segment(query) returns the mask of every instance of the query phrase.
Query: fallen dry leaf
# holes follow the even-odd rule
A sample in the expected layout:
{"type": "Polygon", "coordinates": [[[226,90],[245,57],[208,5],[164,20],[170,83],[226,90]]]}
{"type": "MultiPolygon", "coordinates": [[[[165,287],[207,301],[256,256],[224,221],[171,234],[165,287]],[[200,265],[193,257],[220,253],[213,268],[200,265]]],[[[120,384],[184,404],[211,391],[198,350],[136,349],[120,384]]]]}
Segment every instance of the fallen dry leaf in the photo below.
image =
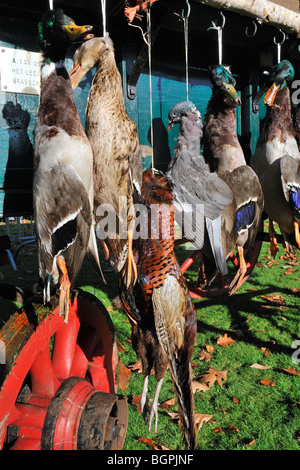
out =
{"type": "Polygon", "coordinates": [[[125,351],[126,349],[125,348],[118,340],[116,340],[117,342],[117,348],[120,353],[126,352],[125,351]]]}
{"type": "Polygon", "coordinates": [[[175,405],[175,398],[172,398],[160,404],[160,407],[164,409],[169,409],[167,408],[171,407],[175,405]]]}
{"type": "Polygon", "coordinates": [[[263,379],[259,382],[262,384],[266,386],[275,386],[275,382],[270,379],[263,379]]]}
{"type": "Polygon", "coordinates": [[[226,429],[226,432],[229,433],[239,432],[239,430],[236,426],[230,425],[229,428],[226,429]]]}
{"type": "Polygon", "coordinates": [[[119,361],[119,388],[123,391],[125,392],[129,383],[131,372],[122,362],[123,361],[119,361]]]}
{"type": "Polygon", "coordinates": [[[233,339],[227,336],[227,334],[226,332],[223,338],[221,335],[220,335],[217,341],[217,344],[221,346],[229,346],[229,344],[233,344],[236,342],[233,339]]]}
{"type": "Polygon", "coordinates": [[[198,357],[198,358],[200,361],[209,362],[211,360],[212,356],[212,355],[207,352],[203,350],[202,350],[198,357]]]}
{"type": "Polygon", "coordinates": [[[203,383],[208,383],[209,388],[210,387],[217,381],[221,388],[222,386],[222,380],[226,381],[227,379],[227,370],[223,371],[220,371],[210,367],[206,373],[201,376],[200,382],[203,383]]]}
{"type": "Polygon", "coordinates": [[[247,448],[251,446],[256,443],[256,441],[254,438],[252,441],[245,446],[247,448]]]}
{"type": "Polygon", "coordinates": [[[206,345],[206,350],[207,348],[208,353],[213,353],[214,351],[214,347],[211,345],[206,345]]]}
{"type": "Polygon", "coordinates": [[[140,437],[137,439],[155,450],[169,450],[168,448],[160,444],[159,444],[153,440],[149,438],[140,437]]]}
{"type": "Polygon", "coordinates": [[[252,368],[266,370],[264,369],[268,369],[268,366],[267,365],[263,365],[256,363],[253,364],[249,366],[252,368]]]}
{"type": "Polygon", "coordinates": [[[295,375],[300,377],[300,370],[298,371],[297,372],[295,368],[293,369],[289,368],[287,369],[282,369],[286,372],[292,375],[295,375]]]}
{"type": "Polygon", "coordinates": [[[212,415],[205,414],[199,413],[195,413],[195,422],[199,430],[201,428],[204,423],[210,421],[212,419],[212,415]]]}
{"type": "Polygon", "coordinates": [[[239,404],[239,400],[235,397],[232,397],[233,402],[237,405],[239,404]]]}
{"type": "Polygon", "coordinates": [[[217,426],[214,430],[213,428],[213,432],[216,433],[222,433],[223,431],[221,427],[222,426],[217,426]]]}
{"type": "Polygon", "coordinates": [[[196,382],[198,381],[193,381],[192,384],[192,389],[193,393],[197,393],[195,392],[200,391],[205,392],[209,390],[209,387],[204,384],[205,383],[196,382]]]}
{"type": "Polygon", "coordinates": [[[274,295],[267,296],[261,295],[260,297],[266,300],[272,304],[281,305],[286,305],[286,301],[282,295],[278,294],[272,294],[274,295]]]}

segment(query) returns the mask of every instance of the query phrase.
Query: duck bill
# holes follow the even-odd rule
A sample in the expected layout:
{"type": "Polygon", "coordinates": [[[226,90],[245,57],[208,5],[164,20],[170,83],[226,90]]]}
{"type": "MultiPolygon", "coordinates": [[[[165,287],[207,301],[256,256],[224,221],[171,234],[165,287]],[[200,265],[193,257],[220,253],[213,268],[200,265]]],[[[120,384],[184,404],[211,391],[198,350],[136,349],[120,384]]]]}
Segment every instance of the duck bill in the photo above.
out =
{"type": "Polygon", "coordinates": [[[86,72],[80,64],[73,66],[73,68],[69,74],[70,79],[73,90],[76,88],[87,72],[86,72]]]}
{"type": "Polygon", "coordinates": [[[264,102],[267,106],[271,106],[273,105],[278,91],[279,91],[280,87],[280,85],[276,85],[274,82],[273,85],[268,89],[264,98],[264,102]]]}
{"type": "Polygon", "coordinates": [[[171,130],[174,125],[175,124],[171,121],[169,121],[168,128],[169,132],[171,130]]]}
{"type": "Polygon", "coordinates": [[[236,90],[232,85],[226,84],[224,82],[223,86],[224,84],[225,93],[227,97],[235,106],[239,106],[241,105],[241,101],[239,96],[236,90]]]}
{"type": "Polygon", "coordinates": [[[90,37],[91,36],[90,32],[92,31],[93,27],[94,26],[86,25],[82,26],[78,26],[74,23],[70,23],[72,24],[65,25],[63,26],[67,33],[69,38],[72,42],[76,41],[80,39],[85,39],[90,37]]]}

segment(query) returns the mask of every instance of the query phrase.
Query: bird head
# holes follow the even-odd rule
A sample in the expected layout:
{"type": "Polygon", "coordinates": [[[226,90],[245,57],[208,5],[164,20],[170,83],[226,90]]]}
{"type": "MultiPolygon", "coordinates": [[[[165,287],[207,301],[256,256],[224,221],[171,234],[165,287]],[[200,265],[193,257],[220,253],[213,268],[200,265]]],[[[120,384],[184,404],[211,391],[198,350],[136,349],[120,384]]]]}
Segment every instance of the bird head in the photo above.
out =
{"type": "Polygon", "coordinates": [[[201,121],[201,116],[200,112],[196,109],[195,105],[190,101],[185,101],[178,103],[171,108],[168,115],[169,122],[168,127],[169,131],[176,123],[180,124],[183,116],[186,116],[191,112],[195,113],[200,121],[201,121]]]}
{"type": "Polygon", "coordinates": [[[208,67],[208,71],[210,80],[214,88],[218,90],[224,95],[226,104],[233,106],[237,106],[241,105],[241,101],[237,92],[235,88],[236,86],[236,81],[232,75],[228,67],[224,65],[213,65],[208,67]]]}
{"type": "Polygon", "coordinates": [[[293,67],[291,63],[287,60],[283,60],[278,64],[273,67],[270,72],[264,72],[264,76],[266,77],[265,83],[264,83],[253,101],[253,112],[258,114],[259,106],[259,101],[261,97],[265,94],[264,100],[264,104],[271,107],[274,103],[278,91],[283,89],[287,87],[293,79],[295,72],[293,67]]]}
{"type": "Polygon", "coordinates": [[[291,81],[293,80],[295,72],[293,66],[288,60],[284,60],[275,66],[274,66],[270,74],[270,78],[269,82],[271,85],[268,89],[264,99],[264,103],[268,106],[272,106],[274,102],[276,96],[279,90],[286,88],[291,81]]]}
{"type": "Polygon", "coordinates": [[[90,33],[93,27],[89,25],[81,26],[76,25],[73,19],[69,18],[61,9],[57,9],[53,10],[50,10],[45,13],[38,25],[39,38],[40,42],[40,47],[46,59],[56,62],[63,59],[68,48],[73,42],[86,39],[90,37],[90,33]]]}
{"type": "Polygon", "coordinates": [[[73,67],[69,75],[72,85],[74,90],[87,72],[97,65],[104,53],[109,50],[112,51],[114,50],[113,42],[110,38],[100,37],[95,37],[80,45],[80,46],[76,51],[73,58],[73,67]]]}

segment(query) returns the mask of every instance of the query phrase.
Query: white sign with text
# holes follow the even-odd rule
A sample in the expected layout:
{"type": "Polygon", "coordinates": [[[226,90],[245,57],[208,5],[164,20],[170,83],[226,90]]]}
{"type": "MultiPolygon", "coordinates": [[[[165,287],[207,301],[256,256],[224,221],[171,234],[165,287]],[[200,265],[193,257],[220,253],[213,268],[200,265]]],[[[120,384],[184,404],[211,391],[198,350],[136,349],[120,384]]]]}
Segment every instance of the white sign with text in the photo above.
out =
{"type": "Polygon", "coordinates": [[[40,53],[0,46],[0,58],[1,80],[1,91],[28,94],[33,94],[38,95],[40,91],[40,69],[42,57],[40,53]]]}

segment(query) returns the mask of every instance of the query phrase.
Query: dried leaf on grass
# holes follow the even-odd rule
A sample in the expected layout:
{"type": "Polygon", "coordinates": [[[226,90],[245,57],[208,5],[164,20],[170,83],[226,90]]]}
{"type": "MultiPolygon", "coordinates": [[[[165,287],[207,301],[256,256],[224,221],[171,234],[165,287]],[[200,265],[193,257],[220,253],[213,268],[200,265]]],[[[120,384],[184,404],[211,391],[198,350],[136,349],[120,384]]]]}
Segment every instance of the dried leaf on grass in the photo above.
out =
{"type": "Polygon", "coordinates": [[[261,298],[266,300],[272,304],[281,305],[286,305],[286,301],[282,295],[278,294],[275,294],[267,296],[262,295],[260,296],[261,298]]]}
{"type": "Polygon", "coordinates": [[[169,409],[167,408],[171,407],[175,405],[175,398],[172,398],[160,404],[160,407],[164,409],[169,409]]]}
{"type": "Polygon", "coordinates": [[[208,383],[208,387],[210,388],[216,381],[222,388],[222,380],[226,381],[227,379],[227,370],[223,371],[220,371],[210,367],[206,373],[201,376],[200,382],[203,383],[208,383]]]}
{"type": "Polygon", "coordinates": [[[217,344],[221,346],[229,346],[229,344],[233,344],[236,342],[233,339],[227,336],[227,334],[226,332],[223,338],[221,335],[220,335],[217,341],[217,344]]]}
{"type": "Polygon", "coordinates": [[[125,392],[129,383],[131,372],[122,362],[123,361],[119,361],[119,388],[123,391],[125,392]]]}
{"type": "Polygon", "coordinates": [[[248,448],[256,443],[256,441],[254,438],[252,441],[248,443],[245,447],[248,448]]]}
{"type": "Polygon", "coordinates": [[[260,380],[260,383],[266,386],[275,386],[275,382],[273,380],[269,379],[264,379],[260,380]]]}
{"type": "Polygon", "coordinates": [[[295,368],[293,369],[290,368],[286,369],[282,369],[289,374],[299,376],[300,378],[300,370],[298,371],[297,372],[295,368]]]}
{"type": "Polygon", "coordinates": [[[210,421],[212,419],[213,415],[204,414],[200,413],[195,413],[195,421],[198,428],[199,430],[203,425],[204,423],[210,421]]]}
{"type": "Polygon", "coordinates": [[[256,363],[252,364],[250,367],[252,368],[266,370],[264,369],[268,369],[268,366],[267,365],[263,365],[256,363]]]}
{"type": "Polygon", "coordinates": [[[200,361],[209,362],[211,360],[212,356],[212,355],[207,352],[203,350],[202,350],[198,357],[198,358],[200,361]]]}
{"type": "Polygon", "coordinates": [[[209,390],[209,387],[203,383],[197,382],[198,381],[193,381],[192,384],[192,389],[193,393],[195,393],[199,391],[205,392],[209,390]]]}
{"type": "Polygon", "coordinates": [[[169,450],[168,448],[163,445],[159,444],[153,440],[149,438],[140,437],[137,439],[155,450],[169,450]]]}
{"type": "Polygon", "coordinates": [[[235,432],[239,432],[239,429],[235,426],[231,425],[227,428],[224,428],[224,429],[220,426],[218,426],[214,429],[213,430],[214,433],[219,433],[221,434],[223,432],[228,433],[230,434],[235,432]]]}

